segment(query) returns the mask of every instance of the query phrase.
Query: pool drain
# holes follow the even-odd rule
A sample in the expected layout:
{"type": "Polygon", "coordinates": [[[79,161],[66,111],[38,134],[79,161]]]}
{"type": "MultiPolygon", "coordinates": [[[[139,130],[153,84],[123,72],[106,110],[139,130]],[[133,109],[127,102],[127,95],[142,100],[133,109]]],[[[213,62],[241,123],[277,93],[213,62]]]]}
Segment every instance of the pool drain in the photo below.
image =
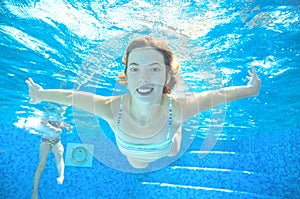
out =
{"type": "Polygon", "coordinates": [[[88,144],[71,143],[67,143],[67,148],[65,160],[65,165],[67,166],[86,167],[92,167],[94,149],[94,145],[88,144]]]}
{"type": "Polygon", "coordinates": [[[87,152],[86,148],[82,147],[75,147],[77,148],[73,149],[71,159],[72,157],[72,161],[80,164],[85,162],[88,158],[88,150],[87,152]]]}

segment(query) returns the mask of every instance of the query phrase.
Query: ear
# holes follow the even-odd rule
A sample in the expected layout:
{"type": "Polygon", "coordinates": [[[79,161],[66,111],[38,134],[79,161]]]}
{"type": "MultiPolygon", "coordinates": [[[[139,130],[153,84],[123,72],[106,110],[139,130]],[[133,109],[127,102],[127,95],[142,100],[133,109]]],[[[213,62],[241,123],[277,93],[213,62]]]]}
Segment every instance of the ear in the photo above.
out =
{"type": "Polygon", "coordinates": [[[125,85],[127,84],[127,77],[125,73],[124,72],[120,72],[122,73],[119,73],[117,81],[118,82],[125,85]]]}
{"type": "Polygon", "coordinates": [[[166,80],[165,85],[169,84],[171,80],[172,74],[171,70],[168,69],[166,72],[166,80]]]}

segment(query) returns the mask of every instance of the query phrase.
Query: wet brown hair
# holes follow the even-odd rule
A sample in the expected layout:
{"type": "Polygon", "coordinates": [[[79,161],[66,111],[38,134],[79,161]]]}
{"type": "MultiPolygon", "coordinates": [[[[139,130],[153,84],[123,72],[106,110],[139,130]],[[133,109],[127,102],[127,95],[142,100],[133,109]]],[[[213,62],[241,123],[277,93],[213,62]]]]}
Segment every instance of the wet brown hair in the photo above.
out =
{"type": "Polygon", "coordinates": [[[125,69],[123,73],[118,76],[120,79],[120,83],[126,84],[125,75],[126,77],[127,67],[127,60],[129,56],[130,53],[135,49],[149,47],[151,47],[162,53],[166,67],[167,67],[167,72],[171,77],[170,76],[170,80],[165,86],[164,84],[163,93],[166,94],[170,94],[171,90],[174,88],[177,83],[177,74],[180,68],[180,64],[176,61],[172,51],[168,45],[163,41],[157,38],[155,38],[150,36],[146,36],[134,40],[129,43],[125,51],[125,54],[121,62],[125,65],[125,69]]]}

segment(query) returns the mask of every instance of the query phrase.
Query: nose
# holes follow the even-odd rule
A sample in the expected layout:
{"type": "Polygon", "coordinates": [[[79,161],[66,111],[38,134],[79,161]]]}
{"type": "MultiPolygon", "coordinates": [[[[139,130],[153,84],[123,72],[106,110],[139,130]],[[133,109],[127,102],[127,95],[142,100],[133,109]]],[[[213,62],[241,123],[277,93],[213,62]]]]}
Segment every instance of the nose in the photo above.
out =
{"type": "Polygon", "coordinates": [[[147,70],[141,70],[138,78],[140,79],[138,79],[140,83],[148,83],[149,81],[149,73],[148,75],[147,70]]]}

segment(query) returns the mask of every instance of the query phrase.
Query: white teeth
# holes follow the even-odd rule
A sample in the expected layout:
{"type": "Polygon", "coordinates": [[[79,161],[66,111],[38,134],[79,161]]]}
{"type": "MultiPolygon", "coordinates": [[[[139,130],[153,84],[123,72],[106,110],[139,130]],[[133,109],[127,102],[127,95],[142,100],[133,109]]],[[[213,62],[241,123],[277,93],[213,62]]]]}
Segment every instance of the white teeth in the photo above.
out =
{"type": "Polygon", "coordinates": [[[139,87],[138,92],[143,93],[147,93],[151,91],[153,89],[149,88],[142,88],[144,89],[140,88],[139,87]]]}

